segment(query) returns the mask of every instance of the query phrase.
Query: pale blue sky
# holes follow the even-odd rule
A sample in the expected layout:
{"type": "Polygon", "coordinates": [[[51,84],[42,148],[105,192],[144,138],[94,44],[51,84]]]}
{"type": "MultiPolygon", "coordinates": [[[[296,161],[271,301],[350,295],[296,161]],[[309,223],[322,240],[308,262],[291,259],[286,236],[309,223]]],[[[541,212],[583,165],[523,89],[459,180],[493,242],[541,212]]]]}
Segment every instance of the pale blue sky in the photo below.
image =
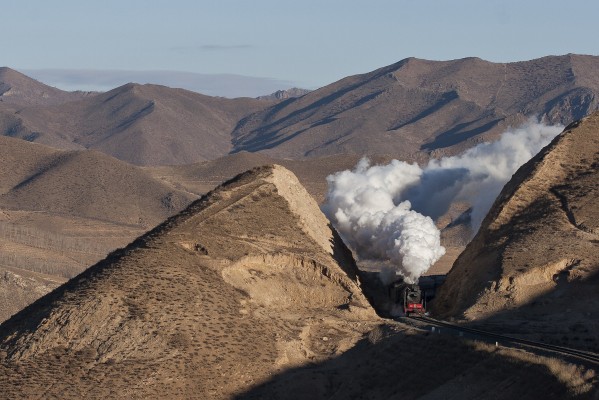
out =
{"type": "MultiPolygon", "coordinates": [[[[254,80],[257,91],[283,86],[318,87],[352,74],[367,72],[411,56],[429,59],[442,60],[474,56],[497,62],[526,60],[547,55],[574,53],[599,55],[599,0],[456,0],[452,1],[414,0],[302,0],[224,0],[206,1],[176,0],[105,0],[101,1],[71,0],[3,0],[0,30],[1,64],[35,75],[35,69],[56,69],[53,83],[71,89],[84,84],[66,69],[81,74],[83,70],[119,70],[130,75],[131,71],[177,71],[199,74],[232,74],[264,79],[254,80]],[[60,71],[65,82],[58,82],[56,75],[60,71]]],[[[89,80],[93,71],[84,71],[89,80]]]]}

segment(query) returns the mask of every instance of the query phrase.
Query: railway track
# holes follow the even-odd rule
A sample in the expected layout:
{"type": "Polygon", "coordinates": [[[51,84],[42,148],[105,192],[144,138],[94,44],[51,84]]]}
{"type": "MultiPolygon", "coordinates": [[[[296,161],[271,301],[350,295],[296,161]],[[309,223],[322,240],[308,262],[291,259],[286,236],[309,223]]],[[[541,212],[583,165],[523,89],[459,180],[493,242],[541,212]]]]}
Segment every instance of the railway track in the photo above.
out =
{"type": "Polygon", "coordinates": [[[455,331],[467,333],[495,340],[496,342],[516,344],[521,346],[530,347],[577,358],[595,364],[599,364],[599,355],[595,353],[587,352],[569,348],[542,343],[532,341],[485,331],[477,329],[465,327],[423,316],[412,316],[406,318],[430,324],[439,327],[443,327],[455,330],[455,331]]]}

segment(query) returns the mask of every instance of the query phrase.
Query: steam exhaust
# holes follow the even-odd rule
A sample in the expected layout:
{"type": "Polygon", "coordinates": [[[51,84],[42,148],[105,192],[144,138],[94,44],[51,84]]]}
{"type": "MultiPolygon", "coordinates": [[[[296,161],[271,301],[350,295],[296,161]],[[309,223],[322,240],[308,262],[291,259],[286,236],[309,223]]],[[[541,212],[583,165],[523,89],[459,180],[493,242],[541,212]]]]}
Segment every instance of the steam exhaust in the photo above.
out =
{"type": "Polygon", "coordinates": [[[400,275],[407,283],[415,283],[437,261],[444,255],[445,249],[440,242],[440,232],[433,221],[445,213],[453,201],[465,201],[472,206],[471,219],[472,231],[476,232],[495,199],[516,170],[536,154],[563,130],[563,126],[549,126],[530,120],[519,129],[505,131],[497,142],[479,144],[460,155],[432,160],[424,167],[396,160],[386,165],[370,165],[369,159],[363,158],[353,170],[345,170],[327,177],[328,191],[323,211],[338,231],[346,244],[354,251],[360,261],[391,265],[395,276],[400,275]]]}

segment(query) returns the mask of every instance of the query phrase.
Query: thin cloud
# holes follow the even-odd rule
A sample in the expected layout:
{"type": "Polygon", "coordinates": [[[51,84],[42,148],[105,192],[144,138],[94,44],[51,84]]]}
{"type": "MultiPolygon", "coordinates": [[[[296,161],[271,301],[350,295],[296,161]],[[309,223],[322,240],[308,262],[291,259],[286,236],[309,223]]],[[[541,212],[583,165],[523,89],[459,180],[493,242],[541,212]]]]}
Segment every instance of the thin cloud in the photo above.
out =
{"type": "Polygon", "coordinates": [[[117,70],[60,69],[37,69],[20,71],[27,75],[44,83],[64,90],[107,91],[130,82],[143,84],[148,83],[157,84],[177,88],[181,88],[209,95],[233,98],[238,97],[256,97],[272,93],[278,90],[287,89],[298,86],[290,81],[264,77],[258,77],[230,74],[206,74],[178,71],[151,71],[117,70]]]}
{"type": "Polygon", "coordinates": [[[180,52],[187,52],[210,51],[222,51],[239,50],[252,48],[254,46],[247,44],[221,45],[219,44],[201,44],[203,45],[189,46],[178,46],[169,48],[171,51],[180,52]]]}

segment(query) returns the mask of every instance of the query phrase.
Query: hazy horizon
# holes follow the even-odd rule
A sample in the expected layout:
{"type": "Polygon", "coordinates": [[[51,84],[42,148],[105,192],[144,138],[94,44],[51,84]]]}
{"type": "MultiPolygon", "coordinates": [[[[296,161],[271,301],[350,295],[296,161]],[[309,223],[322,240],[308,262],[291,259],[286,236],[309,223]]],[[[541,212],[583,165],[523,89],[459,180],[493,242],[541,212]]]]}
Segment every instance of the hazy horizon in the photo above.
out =
{"type": "Polygon", "coordinates": [[[518,2],[514,0],[484,2],[465,0],[450,3],[438,1],[381,0],[374,2],[332,0],[325,2],[310,0],[299,3],[259,0],[249,3],[231,0],[218,2],[180,0],[147,2],[139,0],[124,2],[110,0],[100,3],[84,3],[73,0],[50,3],[38,0],[7,3],[3,10],[6,16],[0,29],[3,52],[2,64],[20,71],[29,71],[34,77],[54,86],[72,89],[89,89],[89,82],[105,89],[100,82],[122,83],[122,72],[137,72],[134,81],[143,81],[149,72],[166,71],[177,76],[161,76],[156,83],[184,86],[203,93],[230,96],[267,94],[275,90],[291,87],[314,89],[348,76],[373,70],[409,57],[437,60],[448,60],[474,56],[493,62],[509,62],[570,53],[599,55],[599,46],[595,39],[599,31],[594,19],[599,12],[599,3],[581,0],[566,3],[556,0],[518,2]],[[239,92],[231,95],[230,79],[219,81],[221,75],[234,76],[239,92]],[[106,71],[121,71],[110,78],[106,71]],[[82,70],[88,82],[81,81],[82,70]],[[564,19],[570,12],[575,18],[564,19]],[[564,24],[574,29],[563,29],[564,24]]]}
{"type": "Polygon", "coordinates": [[[240,97],[256,97],[295,87],[292,82],[268,78],[247,76],[232,74],[206,74],[183,71],[156,71],[74,69],[33,69],[18,71],[45,84],[67,91],[96,91],[105,92],[128,83],[151,84],[163,85],[174,88],[182,88],[207,95],[231,98],[240,97]]]}

